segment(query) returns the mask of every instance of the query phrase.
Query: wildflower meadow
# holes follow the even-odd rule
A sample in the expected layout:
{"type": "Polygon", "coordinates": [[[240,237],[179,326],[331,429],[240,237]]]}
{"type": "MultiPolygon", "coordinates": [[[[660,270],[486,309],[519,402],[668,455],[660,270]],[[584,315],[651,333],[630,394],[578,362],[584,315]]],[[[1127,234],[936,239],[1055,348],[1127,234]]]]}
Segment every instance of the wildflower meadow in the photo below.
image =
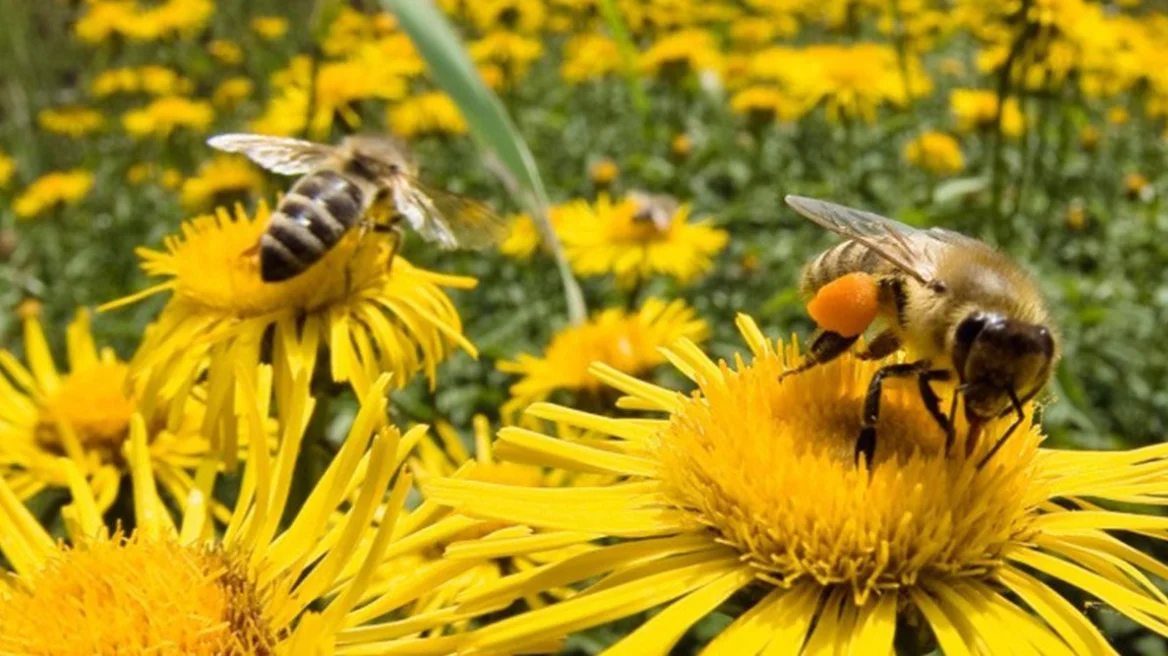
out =
{"type": "Polygon", "coordinates": [[[1168,655],[1168,260],[1168,8],[1152,0],[266,0],[11,0],[0,4],[0,625],[0,654],[1109,654],[1168,655]],[[207,142],[233,132],[280,140],[240,154],[207,142]],[[818,219],[787,195],[820,199],[893,220],[848,211],[818,219]],[[359,144],[385,144],[401,161],[377,160],[359,144]]]}

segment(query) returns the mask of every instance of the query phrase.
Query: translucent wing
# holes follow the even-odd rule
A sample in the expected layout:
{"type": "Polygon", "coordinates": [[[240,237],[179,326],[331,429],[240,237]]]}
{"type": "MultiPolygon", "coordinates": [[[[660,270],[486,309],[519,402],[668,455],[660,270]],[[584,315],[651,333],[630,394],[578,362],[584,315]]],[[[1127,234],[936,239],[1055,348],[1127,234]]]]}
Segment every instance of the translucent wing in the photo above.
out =
{"type": "MultiPolygon", "coordinates": [[[[919,230],[876,214],[806,197],[787,195],[784,200],[792,209],[820,226],[845,238],[862,244],[907,274],[913,277],[923,284],[929,284],[932,278],[931,263],[920,255],[912,243],[918,235],[934,237],[933,230],[925,231],[919,230]]],[[[938,232],[957,235],[949,231],[934,229],[938,232]]]]}
{"type": "Polygon", "coordinates": [[[452,193],[428,187],[422,183],[411,179],[395,186],[393,194],[396,208],[423,238],[446,249],[484,249],[498,244],[506,237],[508,230],[506,221],[480,202],[452,193]]]}
{"type": "Polygon", "coordinates": [[[291,138],[236,133],[217,135],[208,139],[207,143],[214,148],[227,152],[244,154],[254,162],[267,169],[282,175],[304,175],[336,159],[335,151],[332,146],[291,138]]]}

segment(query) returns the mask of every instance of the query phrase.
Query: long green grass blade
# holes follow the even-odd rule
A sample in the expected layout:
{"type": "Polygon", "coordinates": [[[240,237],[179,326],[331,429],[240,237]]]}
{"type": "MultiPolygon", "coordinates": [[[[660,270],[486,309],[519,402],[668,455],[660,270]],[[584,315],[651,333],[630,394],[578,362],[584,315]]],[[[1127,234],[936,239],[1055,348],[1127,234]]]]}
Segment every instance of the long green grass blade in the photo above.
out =
{"type": "Polygon", "coordinates": [[[586,317],[586,309],[580,288],[572,273],[548,217],[548,199],[532,153],[496,96],[483,82],[461,42],[446,19],[430,0],[382,0],[382,4],[397,16],[400,26],[409,36],[428,66],[434,81],[456,102],[467,122],[471,133],[480,147],[496,158],[513,181],[513,192],[533,216],[556,260],[564,286],[570,318],[574,323],[581,323],[586,317]]]}

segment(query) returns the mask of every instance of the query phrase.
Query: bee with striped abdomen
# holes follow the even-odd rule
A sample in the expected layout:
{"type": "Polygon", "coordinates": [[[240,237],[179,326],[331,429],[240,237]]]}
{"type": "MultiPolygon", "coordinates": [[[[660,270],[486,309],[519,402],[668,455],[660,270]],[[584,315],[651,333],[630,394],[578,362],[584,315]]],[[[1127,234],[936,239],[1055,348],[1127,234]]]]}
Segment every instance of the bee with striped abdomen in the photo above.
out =
{"type": "Polygon", "coordinates": [[[793,210],[846,240],[814,258],[802,272],[801,289],[810,300],[808,310],[821,327],[804,362],[782,377],[829,361],[848,351],[871,323],[881,318],[886,327],[858,357],[878,360],[907,345],[919,359],[913,362],[883,366],[873,377],[868,386],[855,456],[873,462],[882,381],[891,377],[916,377],[924,404],[946,433],[946,454],[955,440],[953,423],[958,393],[946,416],[930,383],[956,377],[970,431],[965,450],[971,451],[982,426],[991,419],[1013,412],[1018,418],[978,463],[982,467],[1024,419],[1023,404],[1038,394],[1050,378],[1059,355],[1059,346],[1046,305],[1034,281],[1013,261],[984,242],[941,228],[920,230],[871,213],[805,197],[787,196],[785,201],[793,210]]]}
{"type": "Polygon", "coordinates": [[[258,253],[262,280],[276,283],[299,275],[322,258],[354,226],[375,231],[398,231],[402,219],[426,240],[445,248],[485,248],[498,243],[506,234],[505,222],[481,203],[423,185],[417,178],[417,168],[402,145],[386,135],[359,135],[347,137],[336,146],[289,138],[244,134],[224,134],[209,138],[208,145],[227,152],[242,153],[262,167],[282,175],[301,175],[280,202],[256,248],[248,254],[258,253]],[[387,223],[377,223],[366,219],[371,206],[387,200],[391,216],[387,223]]]}

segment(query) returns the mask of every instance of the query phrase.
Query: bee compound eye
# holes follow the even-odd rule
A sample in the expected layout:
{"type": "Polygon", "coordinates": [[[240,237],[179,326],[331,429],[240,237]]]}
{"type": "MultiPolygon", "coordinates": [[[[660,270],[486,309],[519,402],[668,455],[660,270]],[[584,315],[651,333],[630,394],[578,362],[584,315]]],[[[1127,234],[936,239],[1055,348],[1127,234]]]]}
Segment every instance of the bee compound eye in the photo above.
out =
{"type": "Polygon", "coordinates": [[[968,347],[984,329],[987,323],[987,317],[980,313],[972,315],[961,321],[956,330],[955,337],[958,344],[968,347]]]}

